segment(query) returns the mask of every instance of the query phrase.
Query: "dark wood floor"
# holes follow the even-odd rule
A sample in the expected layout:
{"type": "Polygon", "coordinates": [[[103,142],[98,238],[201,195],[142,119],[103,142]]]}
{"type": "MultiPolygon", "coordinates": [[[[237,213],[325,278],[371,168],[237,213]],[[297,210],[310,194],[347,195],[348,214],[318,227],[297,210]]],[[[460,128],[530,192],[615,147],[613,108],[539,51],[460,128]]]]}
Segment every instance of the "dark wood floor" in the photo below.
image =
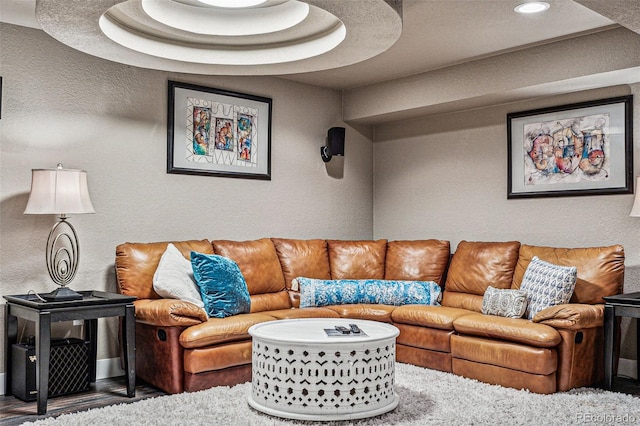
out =
{"type": "MultiPolygon", "coordinates": [[[[0,396],[0,425],[19,425],[25,422],[34,421],[49,417],[56,417],[63,414],[76,412],[110,405],[133,402],[167,394],[162,391],[143,382],[136,383],[136,396],[132,398],[126,398],[126,382],[124,377],[98,380],[91,386],[91,390],[73,395],[56,397],[48,400],[48,409],[46,415],[36,415],[36,402],[24,402],[12,396],[0,396]]],[[[640,398],[640,385],[634,379],[616,378],[614,384],[614,391],[628,393],[640,398]]]]}
{"type": "Polygon", "coordinates": [[[110,405],[133,402],[157,396],[166,395],[166,393],[143,382],[136,382],[135,398],[128,398],[126,392],[126,381],[124,376],[122,377],[97,380],[88,391],[71,395],[57,397],[48,399],[46,415],[36,415],[36,402],[24,402],[13,396],[0,396],[0,425],[19,425],[25,422],[34,421],[50,417],[56,417],[63,414],[78,412],[110,405]]]}

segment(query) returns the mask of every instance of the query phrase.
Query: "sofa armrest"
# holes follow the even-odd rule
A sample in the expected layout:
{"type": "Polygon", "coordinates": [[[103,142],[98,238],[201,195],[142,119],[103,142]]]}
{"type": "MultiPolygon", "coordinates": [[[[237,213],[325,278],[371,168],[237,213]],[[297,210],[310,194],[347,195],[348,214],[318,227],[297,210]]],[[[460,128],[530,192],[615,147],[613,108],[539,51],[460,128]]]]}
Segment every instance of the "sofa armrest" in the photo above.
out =
{"type": "Polygon", "coordinates": [[[547,308],[537,313],[531,321],[548,325],[557,328],[578,330],[580,329],[600,327],[604,324],[604,304],[598,304],[592,305],[586,304],[569,303],[571,304],[562,304],[547,308]]]}
{"type": "Polygon", "coordinates": [[[143,299],[134,301],[136,321],[142,322],[158,326],[189,326],[208,321],[207,313],[201,308],[189,302],[176,299],[143,299]]]}

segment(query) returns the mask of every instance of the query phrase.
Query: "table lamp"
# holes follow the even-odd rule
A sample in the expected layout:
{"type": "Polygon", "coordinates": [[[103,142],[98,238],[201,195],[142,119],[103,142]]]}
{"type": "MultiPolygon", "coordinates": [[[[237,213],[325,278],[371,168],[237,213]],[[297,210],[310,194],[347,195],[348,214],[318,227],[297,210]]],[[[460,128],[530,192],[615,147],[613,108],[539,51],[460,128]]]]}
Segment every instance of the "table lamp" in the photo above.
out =
{"type": "Polygon", "coordinates": [[[74,277],[77,271],[80,253],[76,232],[72,225],[67,221],[67,214],[80,214],[95,213],[88,191],[87,178],[86,172],[82,170],[64,169],[62,164],[58,164],[56,169],[33,169],[30,195],[24,214],[50,214],[59,215],[59,219],[52,228],[49,234],[46,247],[46,265],[51,279],[61,287],[50,293],[42,295],[47,301],[65,301],[82,299],[82,295],[67,287],[74,277]]]}

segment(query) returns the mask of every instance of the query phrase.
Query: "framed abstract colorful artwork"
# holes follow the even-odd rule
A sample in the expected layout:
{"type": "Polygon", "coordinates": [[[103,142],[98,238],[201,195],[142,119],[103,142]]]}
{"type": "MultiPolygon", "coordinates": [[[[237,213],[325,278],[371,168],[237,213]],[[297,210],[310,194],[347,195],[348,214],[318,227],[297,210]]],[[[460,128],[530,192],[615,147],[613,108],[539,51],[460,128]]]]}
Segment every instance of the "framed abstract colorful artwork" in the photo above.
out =
{"type": "Polygon", "coordinates": [[[621,194],[633,192],[632,95],[507,114],[508,156],[508,185],[507,198],[521,198],[621,194]]]}
{"type": "Polygon", "coordinates": [[[168,116],[167,173],[171,173],[271,180],[271,124],[272,100],[268,98],[172,81],[169,81],[168,116]]]}

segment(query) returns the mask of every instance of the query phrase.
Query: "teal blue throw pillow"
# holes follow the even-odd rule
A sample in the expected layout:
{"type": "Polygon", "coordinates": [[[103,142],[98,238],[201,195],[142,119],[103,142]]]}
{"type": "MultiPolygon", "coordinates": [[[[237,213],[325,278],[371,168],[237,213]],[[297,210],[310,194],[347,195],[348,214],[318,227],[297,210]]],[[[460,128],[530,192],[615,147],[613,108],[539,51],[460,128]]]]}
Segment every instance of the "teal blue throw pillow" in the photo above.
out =
{"type": "Polygon", "coordinates": [[[441,288],[436,282],[428,281],[377,280],[373,279],[365,280],[326,280],[297,277],[296,281],[300,291],[300,308],[306,307],[362,303],[391,305],[396,306],[408,304],[417,304],[437,306],[441,298],[441,288]]]}
{"type": "Polygon", "coordinates": [[[236,262],[223,256],[205,254],[191,251],[191,261],[195,280],[200,292],[206,310],[209,317],[222,318],[242,313],[250,313],[251,302],[246,282],[236,262]]]}

